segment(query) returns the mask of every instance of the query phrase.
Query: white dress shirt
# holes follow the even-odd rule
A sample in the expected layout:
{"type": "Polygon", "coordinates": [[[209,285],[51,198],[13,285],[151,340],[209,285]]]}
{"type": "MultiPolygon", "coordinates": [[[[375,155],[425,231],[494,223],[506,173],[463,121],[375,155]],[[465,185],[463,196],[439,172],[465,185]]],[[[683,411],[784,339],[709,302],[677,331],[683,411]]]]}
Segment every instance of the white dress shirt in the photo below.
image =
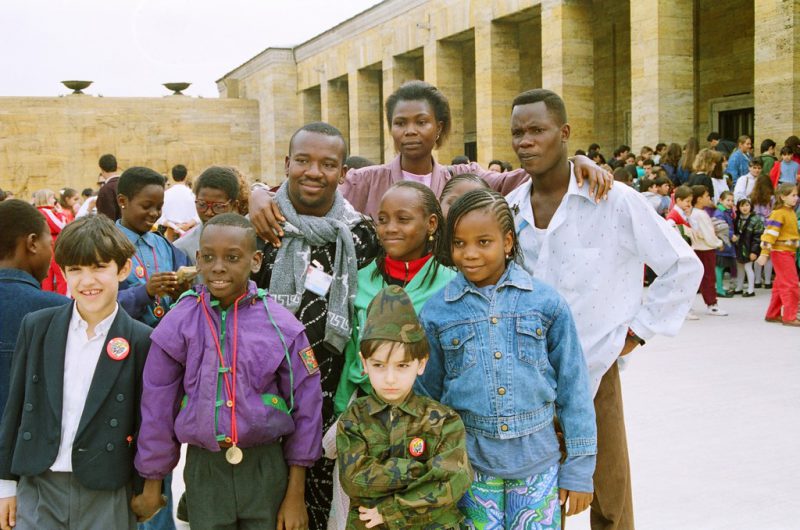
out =
{"type": "Polygon", "coordinates": [[[754,188],[756,177],[750,173],[741,176],[737,181],[734,187],[734,199],[737,204],[739,200],[749,197],[754,188]]]}
{"type": "MultiPolygon", "coordinates": [[[[111,315],[96,325],[93,338],[87,336],[88,324],[79,313],[76,305],[74,305],[66,342],[64,366],[60,445],[56,458],[49,470],[56,472],[72,472],[72,449],[96,367],[103,350],[107,335],[119,309],[118,304],[111,315]]],[[[0,480],[0,498],[15,496],[16,480],[0,480]]]]}
{"type": "Polygon", "coordinates": [[[546,230],[545,238],[537,238],[530,198],[532,181],[527,182],[508,195],[507,199],[514,212],[520,247],[524,257],[523,267],[534,276],[555,287],[568,303],[574,317],[595,394],[602,377],[618,358],[624,344],[628,328],[645,340],[656,334],[675,335],[679,330],[694,298],[703,272],[702,265],[692,250],[640,194],[628,186],[615,185],[606,199],[597,204],[589,195],[587,182],[581,188],[572,177],[568,189],[546,230]],[[643,278],[645,262],[658,274],[657,280],[644,293],[643,278]]]}
{"type": "Polygon", "coordinates": [[[164,224],[168,222],[177,224],[187,222],[193,220],[199,223],[200,221],[195,204],[195,195],[189,187],[182,183],[176,183],[165,191],[161,218],[156,222],[159,224],[164,224]]]}

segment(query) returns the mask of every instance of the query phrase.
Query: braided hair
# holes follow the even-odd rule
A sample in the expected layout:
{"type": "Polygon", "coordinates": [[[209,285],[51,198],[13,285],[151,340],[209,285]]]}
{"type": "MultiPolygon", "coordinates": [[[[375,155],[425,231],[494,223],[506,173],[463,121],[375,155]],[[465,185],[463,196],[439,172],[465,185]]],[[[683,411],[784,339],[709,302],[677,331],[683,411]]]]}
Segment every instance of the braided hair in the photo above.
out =
{"type": "MultiPolygon", "coordinates": [[[[449,259],[449,250],[444,245],[443,237],[444,227],[444,220],[439,202],[429,187],[417,182],[404,180],[396,183],[390,187],[384,195],[397,188],[409,188],[417,192],[421,202],[421,208],[426,218],[432,215],[436,216],[437,222],[436,228],[432,235],[433,240],[426,240],[425,252],[431,254],[434,261],[431,267],[423,278],[423,282],[427,280],[430,286],[435,279],[440,265],[449,259]]],[[[376,259],[376,269],[373,274],[373,279],[382,276],[388,283],[388,278],[385,268],[386,252],[382,245],[378,248],[376,259]]]]}
{"type": "Polygon", "coordinates": [[[478,189],[467,192],[454,203],[449,212],[447,219],[447,225],[445,233],[445,244],[448,260],[444,264],[453,266],[452,252],[455,230],[460,220],[468,213],[482,210],[492,213],[495,217],[503,234],[511,233],[513,242],[511,250],[506,259],[506,265],[512,261],[518,261],[521,254],[515,228],[514,216],[504,197],[499,193],[493,190],[478,189]]]}
{"type": "Polygon", "coordinates": [[[487,189],[491,189],[483,178],[474,173],[462,173],[454,176],[448,180],[444,187],[443,187],[438,200],[441,202],[453,188],[462,182],[472,182],[480,185],[487,189]]]}

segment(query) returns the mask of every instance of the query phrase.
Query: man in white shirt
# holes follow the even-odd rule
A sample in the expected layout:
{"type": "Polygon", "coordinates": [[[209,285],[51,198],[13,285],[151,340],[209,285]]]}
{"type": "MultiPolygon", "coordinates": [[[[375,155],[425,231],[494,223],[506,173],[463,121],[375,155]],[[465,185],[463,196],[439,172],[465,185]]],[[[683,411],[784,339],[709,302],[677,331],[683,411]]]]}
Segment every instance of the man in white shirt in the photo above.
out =
{"type": "Polygon", "coordinates": [[[171,171],[175,183],[165,191],[161,218],[156,223],[168,227],[166,236],[170,241],[174,241],[200,222],[196,209],[194,192],[186,185],[187,171],[185,166],[179,164],[173,167],[171,171]]]}
{"type": "Polygon", "coordinates": [[[763,166],[762,162],[759,158],[755,158],[749,161],[749,171],[746,175],[742,175],[736,182],[734,189],[734,199],[737,204],[739,200],[749,197],[753,190],[756,180],[761,174],[763,166]]]}
{"type": "Polygon", "coordinates": [[[702,266],[692,250],[637,192],[626,186],[615,186],[604,201],[597,202],[590,194],[587,185],[579,186],[571,176],[574,168],[567,158],[570,130],[563,101],[556,93],[538,88],[518,95],[512,106],[512,145],[531,180],[508,195],[507,199],[515,214],[519,242],[524,255],[524,267],[536,277],[554,286],[567,301],[573,313],[593,386],[598,430],[598,451],[591,516],[592,529],[634,529],[630,474],[617,360],[657,333],[676,335],[696,294],[702,273],[702,266]],[[645,295],[642,282],[645,262],[658,276],[645,295]]]}

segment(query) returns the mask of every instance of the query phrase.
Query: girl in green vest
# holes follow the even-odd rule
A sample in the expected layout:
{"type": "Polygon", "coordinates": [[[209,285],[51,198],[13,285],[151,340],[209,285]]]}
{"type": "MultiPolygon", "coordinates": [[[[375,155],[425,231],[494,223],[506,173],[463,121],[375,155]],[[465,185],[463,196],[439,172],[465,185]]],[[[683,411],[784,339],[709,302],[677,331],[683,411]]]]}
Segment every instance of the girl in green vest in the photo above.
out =
{"type": "Polygon", "coordinates": [[[371,392],[367,376],[363,372],[358,356],[358,347],[361,330],[366,319],[366,309],[376,294],[388,285],[398,285],[404,288],[411,299],[417,314],[431,296],[440,290],[456,275],[455,271],[441,264],[448,254],[441,244],[444,222],[439,203],[429,187],[413,181],[400,181],[393,185],[382,197],[376,221],[377,233],[382,247],[376,259],[358,272],[358,290],[355,301],[355,315],[352,339],[345,349],[345,367],[334,401],[336,414],[343,413],[355,392],[360,388],[365,393],[371,392]]]}

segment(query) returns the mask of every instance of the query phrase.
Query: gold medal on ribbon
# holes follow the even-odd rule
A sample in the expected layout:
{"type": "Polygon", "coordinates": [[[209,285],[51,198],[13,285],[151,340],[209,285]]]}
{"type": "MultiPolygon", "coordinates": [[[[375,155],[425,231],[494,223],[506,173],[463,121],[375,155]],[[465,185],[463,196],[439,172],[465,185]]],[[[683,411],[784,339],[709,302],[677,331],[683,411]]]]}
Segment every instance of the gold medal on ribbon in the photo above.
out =
{"type": "Polygon", "coordinates": [[[226,459],[230,464],[235,465],[239,464],[243,459],[243,452],[239,447],[234,445],[227,449],[225,456],[226,459]]]}

